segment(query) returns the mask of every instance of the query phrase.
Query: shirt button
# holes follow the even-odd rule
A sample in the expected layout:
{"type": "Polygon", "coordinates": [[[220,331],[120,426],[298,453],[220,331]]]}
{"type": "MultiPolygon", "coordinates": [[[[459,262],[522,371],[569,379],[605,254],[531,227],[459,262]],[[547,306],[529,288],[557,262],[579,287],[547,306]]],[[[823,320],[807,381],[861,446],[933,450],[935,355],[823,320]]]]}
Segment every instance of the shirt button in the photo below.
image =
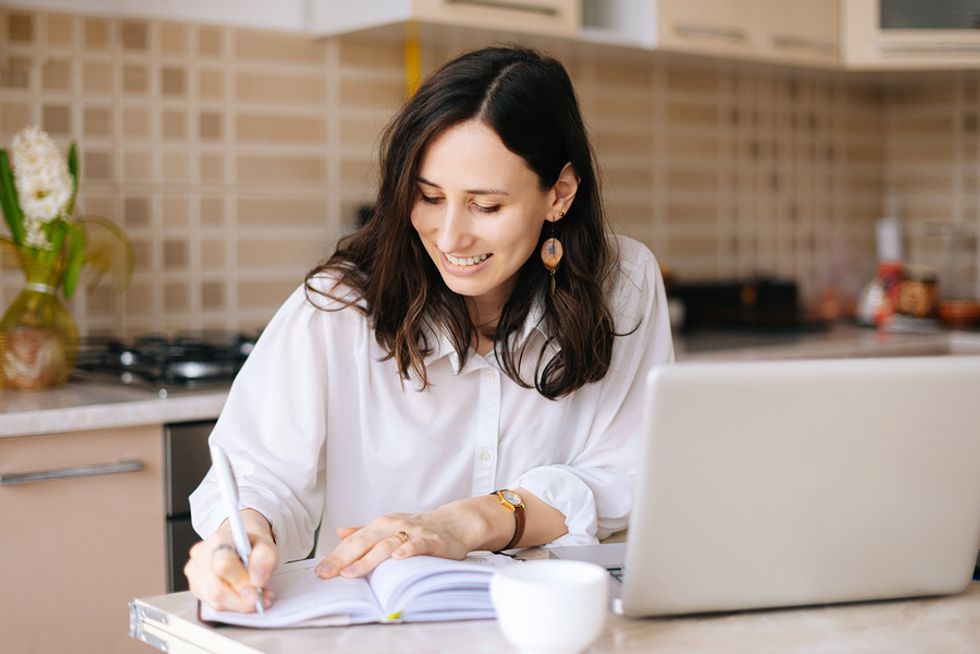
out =
{"type": "Polygon", "coordinates": [[[495,370],[491,369],[485,369],[484,376],[485,380],[489,382],[493,382],[496,378],[496,374],[495,370]]]}
{"type": "Polygon", "coordinates": [[[480,460],[484,463],[489,463],[492,459],[492,454],[488,451],[484,450],[480,455],[480,460]]]}

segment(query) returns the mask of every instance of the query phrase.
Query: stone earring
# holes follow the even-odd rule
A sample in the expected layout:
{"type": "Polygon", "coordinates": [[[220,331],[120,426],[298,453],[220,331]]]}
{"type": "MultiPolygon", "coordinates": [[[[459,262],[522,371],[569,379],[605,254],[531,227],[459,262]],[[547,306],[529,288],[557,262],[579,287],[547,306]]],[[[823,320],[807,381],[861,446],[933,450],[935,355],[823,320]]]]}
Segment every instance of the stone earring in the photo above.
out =
{"type": "MultiPolygon", "coordinates": [[[[544,266],[550,273],[550,291],[553,295],[555,287],[555,275],[563,256],[563,247],[560,241],[554,235],[554,220],[552,220],[550,226],[549,238],[546,239],[542,245],[540,255],[544,266]]],[[[562,218],[565,212],[558,212],[558,218],[562,218]]]]}

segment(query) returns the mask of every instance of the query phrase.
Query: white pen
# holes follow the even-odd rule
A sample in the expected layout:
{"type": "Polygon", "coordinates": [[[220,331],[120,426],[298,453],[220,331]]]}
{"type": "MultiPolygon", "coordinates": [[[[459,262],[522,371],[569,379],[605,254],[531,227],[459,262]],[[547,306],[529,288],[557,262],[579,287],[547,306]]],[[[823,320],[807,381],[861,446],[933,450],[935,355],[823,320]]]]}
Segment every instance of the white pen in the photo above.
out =
{"type": "MultiPolygon", "coordinates": [[[[225,452],[218,445],[210,444],[211,454],[213,464],[216,470],[237,553],[247,570],[251,551],[251,545],[243,523],[239,507],[239,495],[237,483],[229,460],[225,452]]],[[[256,588],[257,597],[256,602],[256,611],[264,614],[264,603],[263,592],[261,588],[256,588]]]]}

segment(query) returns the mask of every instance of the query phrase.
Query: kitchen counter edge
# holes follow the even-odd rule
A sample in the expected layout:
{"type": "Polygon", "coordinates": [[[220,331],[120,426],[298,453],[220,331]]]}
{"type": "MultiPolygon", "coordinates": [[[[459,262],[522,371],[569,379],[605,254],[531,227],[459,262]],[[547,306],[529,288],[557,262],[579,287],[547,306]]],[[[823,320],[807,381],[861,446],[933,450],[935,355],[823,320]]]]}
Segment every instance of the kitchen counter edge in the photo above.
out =
{"type": "Polygon", "coordinates": [[[122,389],[107,384],[85,383],[70,383],[61,387],[44,391],[25,392],[11,391],[0,391],[0,438],[95,430],[214,419],[219,415],[227,397],[227,389],[217,390],[184,392],[161,399],[156,393],[122,389]]]}

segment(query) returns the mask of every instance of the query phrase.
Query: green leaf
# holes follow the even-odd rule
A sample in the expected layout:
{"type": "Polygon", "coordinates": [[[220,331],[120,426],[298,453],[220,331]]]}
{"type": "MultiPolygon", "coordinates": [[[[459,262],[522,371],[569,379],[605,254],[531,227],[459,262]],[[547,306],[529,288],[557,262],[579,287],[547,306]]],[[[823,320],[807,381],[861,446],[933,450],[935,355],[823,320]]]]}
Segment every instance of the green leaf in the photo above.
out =
{"type": "Polygon", "coordinates": [[[19,204],[16,187],[14,183],[13,175],[6,150],[0,148],[0,203],[14,243],[19,249],[24,243],[25,230],[23,222],[23,216],[19,204]]]}
{"type": "Polygon", "coordinates": [[[66,268],[63,279],[63,292],[66,299],[71,299],[77,286],[84,263],[86,251],[85,232],[82,226],[76,223],[69,223],[68,228],[68,255],[66,268]]]}
{"type": "Polygon", "coordinates": [[[64,255],[63,247],[67,231],[67,224],[64,220],[58,219],[42,225],[41,228],[47,237],[51,247],[48,249],[37,249],[36,261],[46,266],[61,266],[64,255]]]}
{"type": "Polygon", "coordinates": [[[66,215],[70,216],[73,211],[77,195],[79,173],[78,156],[76,143],[73,140],[69,149],[67,165],[72,178],[73,185],[71,195],[69,201],[66,206],[66,215]]]}

